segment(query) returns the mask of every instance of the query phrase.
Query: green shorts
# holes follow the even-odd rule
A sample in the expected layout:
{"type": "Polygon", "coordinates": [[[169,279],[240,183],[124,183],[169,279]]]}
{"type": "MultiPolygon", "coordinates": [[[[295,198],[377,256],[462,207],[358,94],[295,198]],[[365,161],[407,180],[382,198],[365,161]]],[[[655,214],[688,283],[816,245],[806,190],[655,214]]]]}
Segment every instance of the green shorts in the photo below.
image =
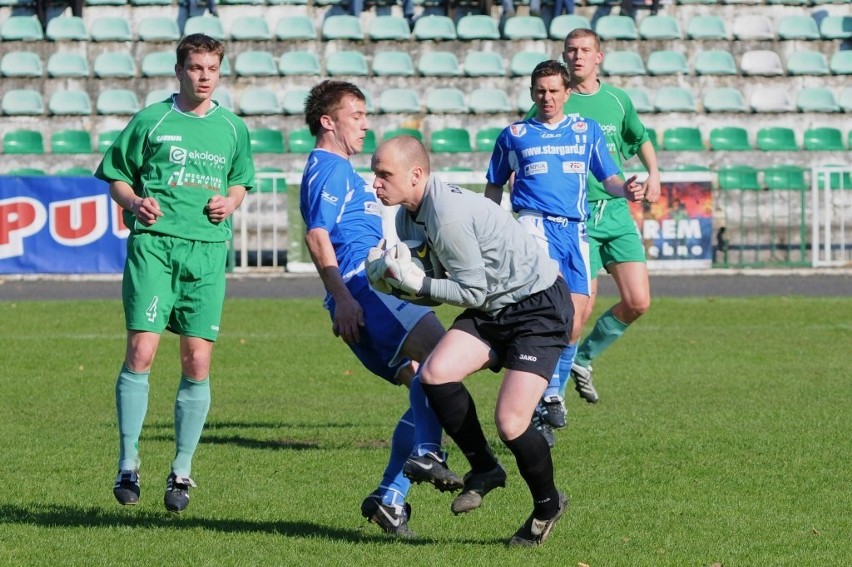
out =
{"type": "Polygon", "coordinates": [[[122,289],[127,330],[162,333],[166,329],[183,336],[198,337],[213,341],[217,339],[225,295],[226,281],[225,275],[227,252],[227,242],[205,242],[149,233],[140,233],[129,236],[122,289]]]}
{"type": "Polygon", "coordinates": [[[646,262],[645,247],[635,222],[630,212],[629,204],[625,198],[590,202],[591,215],[587,223],[587,227],[590,243],[590,265],[592,278],[596,278],[601,269],[613,263],[636,262],[646,262]]]}

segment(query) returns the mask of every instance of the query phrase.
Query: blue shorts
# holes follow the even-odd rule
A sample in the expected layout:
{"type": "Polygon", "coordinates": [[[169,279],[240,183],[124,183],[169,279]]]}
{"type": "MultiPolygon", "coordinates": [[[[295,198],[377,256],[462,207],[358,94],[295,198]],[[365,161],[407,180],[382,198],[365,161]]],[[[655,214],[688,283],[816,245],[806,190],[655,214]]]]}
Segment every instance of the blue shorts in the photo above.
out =
{"type": "MultiPolygon", "coordinates": [[[[346,282],[347,288],[364,311],[365,325],[360,332],[360,342],[347,345],[366,368],[378,376],[394,384],[399,384],[398,377],[399,371],[410,363],[410,359],[401,356],[401,349],[412,330],[423,317],[432,312],[430,308],[419,306],[386,294],[379,293],[371,288],[363,270],[346,282]]],[[[335,303],[330,293],[323,302],[333,321],[335,303]]]]}
{"type": "Polygon", "coordinates": [[[533,235],[542,247],[547,249],[550,257],[556,260],[571,292],[590,296],[590,287],[591,277],[589,239],[585,222],[571,221],[563,217],[554,216],[530,211],[521,211],[518,217],[518,221],[525,229],[529,233],[533,235]]]}

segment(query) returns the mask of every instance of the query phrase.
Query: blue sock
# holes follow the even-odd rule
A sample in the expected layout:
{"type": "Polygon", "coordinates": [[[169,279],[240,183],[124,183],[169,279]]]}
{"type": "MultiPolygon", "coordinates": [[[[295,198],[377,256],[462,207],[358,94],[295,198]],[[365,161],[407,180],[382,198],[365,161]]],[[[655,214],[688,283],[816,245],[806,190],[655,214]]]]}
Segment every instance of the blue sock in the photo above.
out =
{"type": "Polygon", "coordinates": [[[553,374],[547,387],[542,397],[545,398],[559,395],[560,384],[559,365],[559,360],[557,366],[554,370],[553,374]]]}
{"type": "Polygon", "coordinates": [[[559,391],[560,396],[564,397],[565,391],[570,380],[570,371],[577,351],[578,343],[569,344],[563,351],[558,364],[558,371],[560,380],[559,391]]]}
{"type": "Polygon", "coordinates": [[[172,471],[179,476],[189,476],[191,472],[191,461],[200,439],[210,405],[211,399],[209,379],[195,380],[182,374],[175,403],[174,413],[176,441],[176,455],[172,465],[172,471]]]}
{"type": "Polygon", "coordinates": [[[117,379],[115,393],[120,441],[119,470],[131,470],[138,469],[140,462],[138,454],[138,444],[147,410],[149,386],[149,372],[133,372],[123,365],[117,379]]]}
{"type": "Polygon", "coordinates": [[[391,440],[391,450],[389,460],[378,491],[382,498],[383,505],[401,505],[410,487],[410,480],[403,475],[402,470],[405,461],[412,451],[414,444],[414,437],[415,427],[413,421],[413,412],[410,407],[400,419],[396,427],[391,440]]]}
{"type": "Polygon", "coordinates": [[[418,455],[423,455],[429,452],[441,453],[442,427],[435,414],[429,405],[420,380],[419,370],[411,381],[409,393],[411,409],[413,413],[414,427],[414,452],[418,455]]]}

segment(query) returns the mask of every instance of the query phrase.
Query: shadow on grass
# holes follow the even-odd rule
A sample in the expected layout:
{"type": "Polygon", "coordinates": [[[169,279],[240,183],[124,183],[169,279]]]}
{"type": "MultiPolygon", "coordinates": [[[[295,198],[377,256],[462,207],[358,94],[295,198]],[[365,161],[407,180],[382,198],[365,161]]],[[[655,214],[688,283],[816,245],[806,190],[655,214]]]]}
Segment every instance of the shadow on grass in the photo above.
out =
{"type": "MultiPolygon", "coordinates": [[[[210,421],[205,424],[205,431],[227,429],[280,429],[284,428],[293,429],[349,429],[354,427],[364,425],[354,422],[288,422],[284,421],[268,422],[250,422],[236,421],[230,422],[214,421],[210,421]]],[[[162,429],[173,430],[174,426],[173,421],[160,420],[145,423],[145,429],[162,429]]]]}

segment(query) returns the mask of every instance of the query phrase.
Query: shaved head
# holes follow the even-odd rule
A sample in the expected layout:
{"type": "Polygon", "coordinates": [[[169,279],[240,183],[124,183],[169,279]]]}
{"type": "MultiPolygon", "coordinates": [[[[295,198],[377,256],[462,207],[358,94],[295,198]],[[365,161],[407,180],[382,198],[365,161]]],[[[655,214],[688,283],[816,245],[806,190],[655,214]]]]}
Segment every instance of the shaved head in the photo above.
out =
{"type": "Polygon", "coordinates": [[[385,141],[377,150],[377,155],[382,151],[387,152],[385,159],[389,156],[394,156],[398,161],[398,163],[405,164],[409,167],[418,167],[422,168],[424,173],[428,176],[430,172],[430,159],[427,151],[421,142],[416,137],[405,135],[400,135],[385,141]]]}
{"type": "Polygon", "coordinates": [[[428,153],[422,143],[412,136],[403,135],[392,138],[382,143],[377,149],[372,158],[372,169],[376,176],[374,183],[378,198],[386,205],[399,205],[413,210],[419,203],[430,174],[430,161],[428,153]]]}

